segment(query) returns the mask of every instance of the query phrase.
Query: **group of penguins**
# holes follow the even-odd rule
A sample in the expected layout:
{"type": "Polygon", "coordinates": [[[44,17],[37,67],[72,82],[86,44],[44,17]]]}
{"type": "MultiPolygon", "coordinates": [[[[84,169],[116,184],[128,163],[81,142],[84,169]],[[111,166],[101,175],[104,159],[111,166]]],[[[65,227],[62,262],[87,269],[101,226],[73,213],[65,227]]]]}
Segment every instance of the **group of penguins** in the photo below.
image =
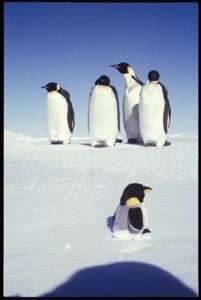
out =
{"type": "MultiPolygon", "coordinates": [[[[124,76],[125,82],[125,89],[123,103],[123,122],[128,144],[141,144],[145,146],[156,146],[160,147],[170,145],[166,138],[170,124],[171,114],[171,108],[169,103],[167,90],[163,84],[159,82],[159,72],[155,70],[151,70],[148,75],[148,80],[145,84],[138,79],[133,69],[129,64],[124,62],[110,66],[115,68],[124,76]]],[[[91,146],[100,148],[105,147],[112,147],[118,142],[123,142],[117,137],[120,133],[120,114],[118,94],[116,88],[110,84],[109,76],[103,75],[95,81],[95,83],[90,91],[88,109],[88,129],[91,140],[91,146]]],[[[74,110],[69,93],[54,82],[51,82],[46,85],[41,87],[47,89],[46,104],[46,113],[47,127],[51,144],[70,144],[75,124],[74,110]]]]}
{"type": "MultiPolygon", "coordinates": [[[[160,147],[170,145],[166,138],[170,124],[171,108],[169,103],[167,90],[163,84],[159,82],[159,73],[155,70],[150,71],[148,75],[148,80],[145,85],[138,79],[134,71],[130,65],[124,62],[119,64],[110,66],[117,69],[125,78],[125,88],[123,104],[123,120],[128,144],[142,144],[145,146],[156,146],[160,147]]],[[[91,140],[91,147],[112,147],[119,141],[118,136],[120,132],[120,116],[118,94],[116,88],[110,84],[110,80],[108,76],[102,75],[96,81],[90,92],[88,112],[88,128],[91,140]]],[[[113,222],[113,236],[120,239],[134,239],[143,235],[152,232],[147,228],[148,220],[148,215],[146,207],[143,200],[146,192],[152,191],[152,188],[143,185],[139,183],[131,183],[126,186],[123,192],[118,205],[112,218],[113,222]]],[[[41,88],[47,89],[46,106],[47,127],[51,144],[61,144],[70,143],[75,124],[74,117],[74,112],[69,93],[54,82],[51,82],[41,88]]]]}

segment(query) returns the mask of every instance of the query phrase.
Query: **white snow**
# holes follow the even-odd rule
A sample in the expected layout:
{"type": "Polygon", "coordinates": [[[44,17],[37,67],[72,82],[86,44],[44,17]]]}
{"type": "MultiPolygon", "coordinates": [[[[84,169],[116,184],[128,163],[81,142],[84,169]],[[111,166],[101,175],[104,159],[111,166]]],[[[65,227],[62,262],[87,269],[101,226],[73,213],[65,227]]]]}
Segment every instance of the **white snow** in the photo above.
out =
{"type": "Polygon", "coordinates": [[[36,297],[49,296],[175,296],[198,296],[198,137],[179,134],[168,136],[172,146],[159,148],[130,145],[123,143],[110,148],[92,148],[88,137],[73,137],[71,145],[50,145],[48,138],[32,138],[5,130],[4,138],[4,296],[36,297]],[[131,182],[141,183],[152,188],[152,192],[146,194],[144,199],[149,215],[149,228],[153,232],[135,240],[118,239],[112,236],[112,216],[119,203],[124,188],[131,182]]]}

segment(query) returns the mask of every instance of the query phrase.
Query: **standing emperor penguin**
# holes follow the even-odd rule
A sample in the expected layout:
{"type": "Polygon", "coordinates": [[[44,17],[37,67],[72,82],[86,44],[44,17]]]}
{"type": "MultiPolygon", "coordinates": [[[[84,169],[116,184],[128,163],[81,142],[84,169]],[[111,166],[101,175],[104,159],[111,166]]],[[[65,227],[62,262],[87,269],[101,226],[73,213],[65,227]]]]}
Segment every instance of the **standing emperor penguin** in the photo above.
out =
{"type": "Polygon", "coordinates": [[[128,139],[128,143],[132,144],[141,143],[143,142],[142,139],[139,128],[138,113],[138,104],[139,104],[141,88],[143,84],[136,76],[134,71],[131,67],[131,66],[124,62],[121,63],[116,65],[112,65],[110,66],[115,68],[124,76],[125,80],[125,89],[123,103],[123,121],[127,139],[128,139]]]}
{"type": "Polygon", "coordinates": [[[49,133],[49,137],[51,144],[59,144],[70,143],[75,123],[74,120],[74,112],[72,104],[70,100],[70,94],[65,90],[61,88],[56,82],[51,82],[46,85],[41,87],[47,89],[46,104],[46,110],[47,128],[49,133]]]}
{"type": "Polygon", "coordinates": [[[141,135],[143,139],[144,146],[156,146],[161,147],[170,145],[170,142],[167,141],[166,138],[170,124],[171,114],[171,109],[170,104],[168,98],[168,94],[167,90],[163,84],[158,81],[160,74],[155,70],[151,70],[148,75],[148,80],[146,84],[142,87],[139,106],[138,110],[139,112],[139,122],[141,135]]]}
{"type": "Polygon", "coordinates": [[[119,104],[118,95],[117,91],[114,86],[110,85],[110,79],[106,75],[102,75],[96,81],[94,86],[92,87],[89,98],[88,117],[88,130],[90,135],[91,141],[91,146],[100,148],[101,147],[114,146],[116,141],[117,136],[120,131],[120,123],[119,104]]]}
{"type": "Polygon", "coordinates": [[[120,199],[120,203],[117,207],[113,217],[114,224],[113,229],[113,236],[121,239],[134,238],[138,235],[138,236],[142,234],[148,233],[152,232],[147,228],[148,220],[148,213],[145,205],[143,201],[145,196],[145,192],[152,191],[152,188],[143,185],[138,183],[131,183],[126,186],[120,199]]]}

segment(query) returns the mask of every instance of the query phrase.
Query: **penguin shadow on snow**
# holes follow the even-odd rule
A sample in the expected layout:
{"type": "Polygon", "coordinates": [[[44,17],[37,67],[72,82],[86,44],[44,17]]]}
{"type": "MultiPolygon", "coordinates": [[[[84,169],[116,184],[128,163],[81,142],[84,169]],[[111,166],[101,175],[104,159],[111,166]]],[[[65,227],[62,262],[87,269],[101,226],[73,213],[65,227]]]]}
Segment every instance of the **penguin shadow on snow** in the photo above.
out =
{"type": "MultiPolygon", "coordinates": [[[[102,149],[106,147],[102,147],[98,148],[92,146],[91,143],[92,142],[84,142],[82,143],[81,144],[81,145],[86,146],[91,148],[102,149]]],[[[117,137],[116,139],[114,147],[115,147],[115,145],[124,144],[123,141],[123,139],[117,137]]]]}
{"type": "Polygon", "coordinates": [[[117,263],[114,263],[85,268],[75,273],[70,279],[53,290],[39,297],[63,297],[67,296],[90,297],[112,297],[116,296],[135,297],[139,296],[156,297],[197,297],[196,293],[171,274],[164,270],[151,264],[136,262],[121,262],[117,263]]]}
{"type": "Polygon", "coordinates": [[[89,147],[91,147],[91,143],[89,142],[84,142],[82,143],[81,144],[81,145],[89,147]]]}
{"type": "Polygon", "coordinates": [[[109,216],[107,219],[107,225],[111,232],[113,232],[114,220],[114,216],[109,216]]]}

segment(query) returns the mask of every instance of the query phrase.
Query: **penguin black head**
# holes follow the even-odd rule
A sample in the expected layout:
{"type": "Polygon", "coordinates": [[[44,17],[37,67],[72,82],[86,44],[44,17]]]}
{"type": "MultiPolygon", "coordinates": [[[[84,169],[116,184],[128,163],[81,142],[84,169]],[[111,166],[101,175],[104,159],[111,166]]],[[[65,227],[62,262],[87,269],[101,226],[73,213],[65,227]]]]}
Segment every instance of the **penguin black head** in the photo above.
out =
{"type": "Polygon", "coordinates": [[[111,65],[111,67],[113,67],[117,69],[121,74],[125,74],[129,73],[129,70],[132,69],[130,65],[124,62],[114,65],[111,65]]]}
{"type": "Polygon", "coordinates": [[[148,73],[148,78],[150,82],[153,81],[158,81],[158,80],[160,76],[159,72],[155,70],[153,70],[148,73]]]}
{"type": "Polygon", "coordinates": [[[101,76],[95,81],[95,85],[100,85],[109,86],[110,84],[110,80],[108,76],[104,75],[101,76]]]}
{"type": "Polygon", "coordinates": [[[142,203],[145,196],[145,192],[152,191],[152,188],[145,186],[144,186],[141,184],[136,183],[132,183],[128,185],[124,190],[120,200],[120,205],[126,205],[131,206],[137,204],[142,203]]]}
{"type": "Polygon", "coordinates": [[[46,85],[41,87],[41,88],[45,88],[48,92],[57,91],[61,88],[60,87],[57,83],[53,82],[51,82],[46,85]]]}

